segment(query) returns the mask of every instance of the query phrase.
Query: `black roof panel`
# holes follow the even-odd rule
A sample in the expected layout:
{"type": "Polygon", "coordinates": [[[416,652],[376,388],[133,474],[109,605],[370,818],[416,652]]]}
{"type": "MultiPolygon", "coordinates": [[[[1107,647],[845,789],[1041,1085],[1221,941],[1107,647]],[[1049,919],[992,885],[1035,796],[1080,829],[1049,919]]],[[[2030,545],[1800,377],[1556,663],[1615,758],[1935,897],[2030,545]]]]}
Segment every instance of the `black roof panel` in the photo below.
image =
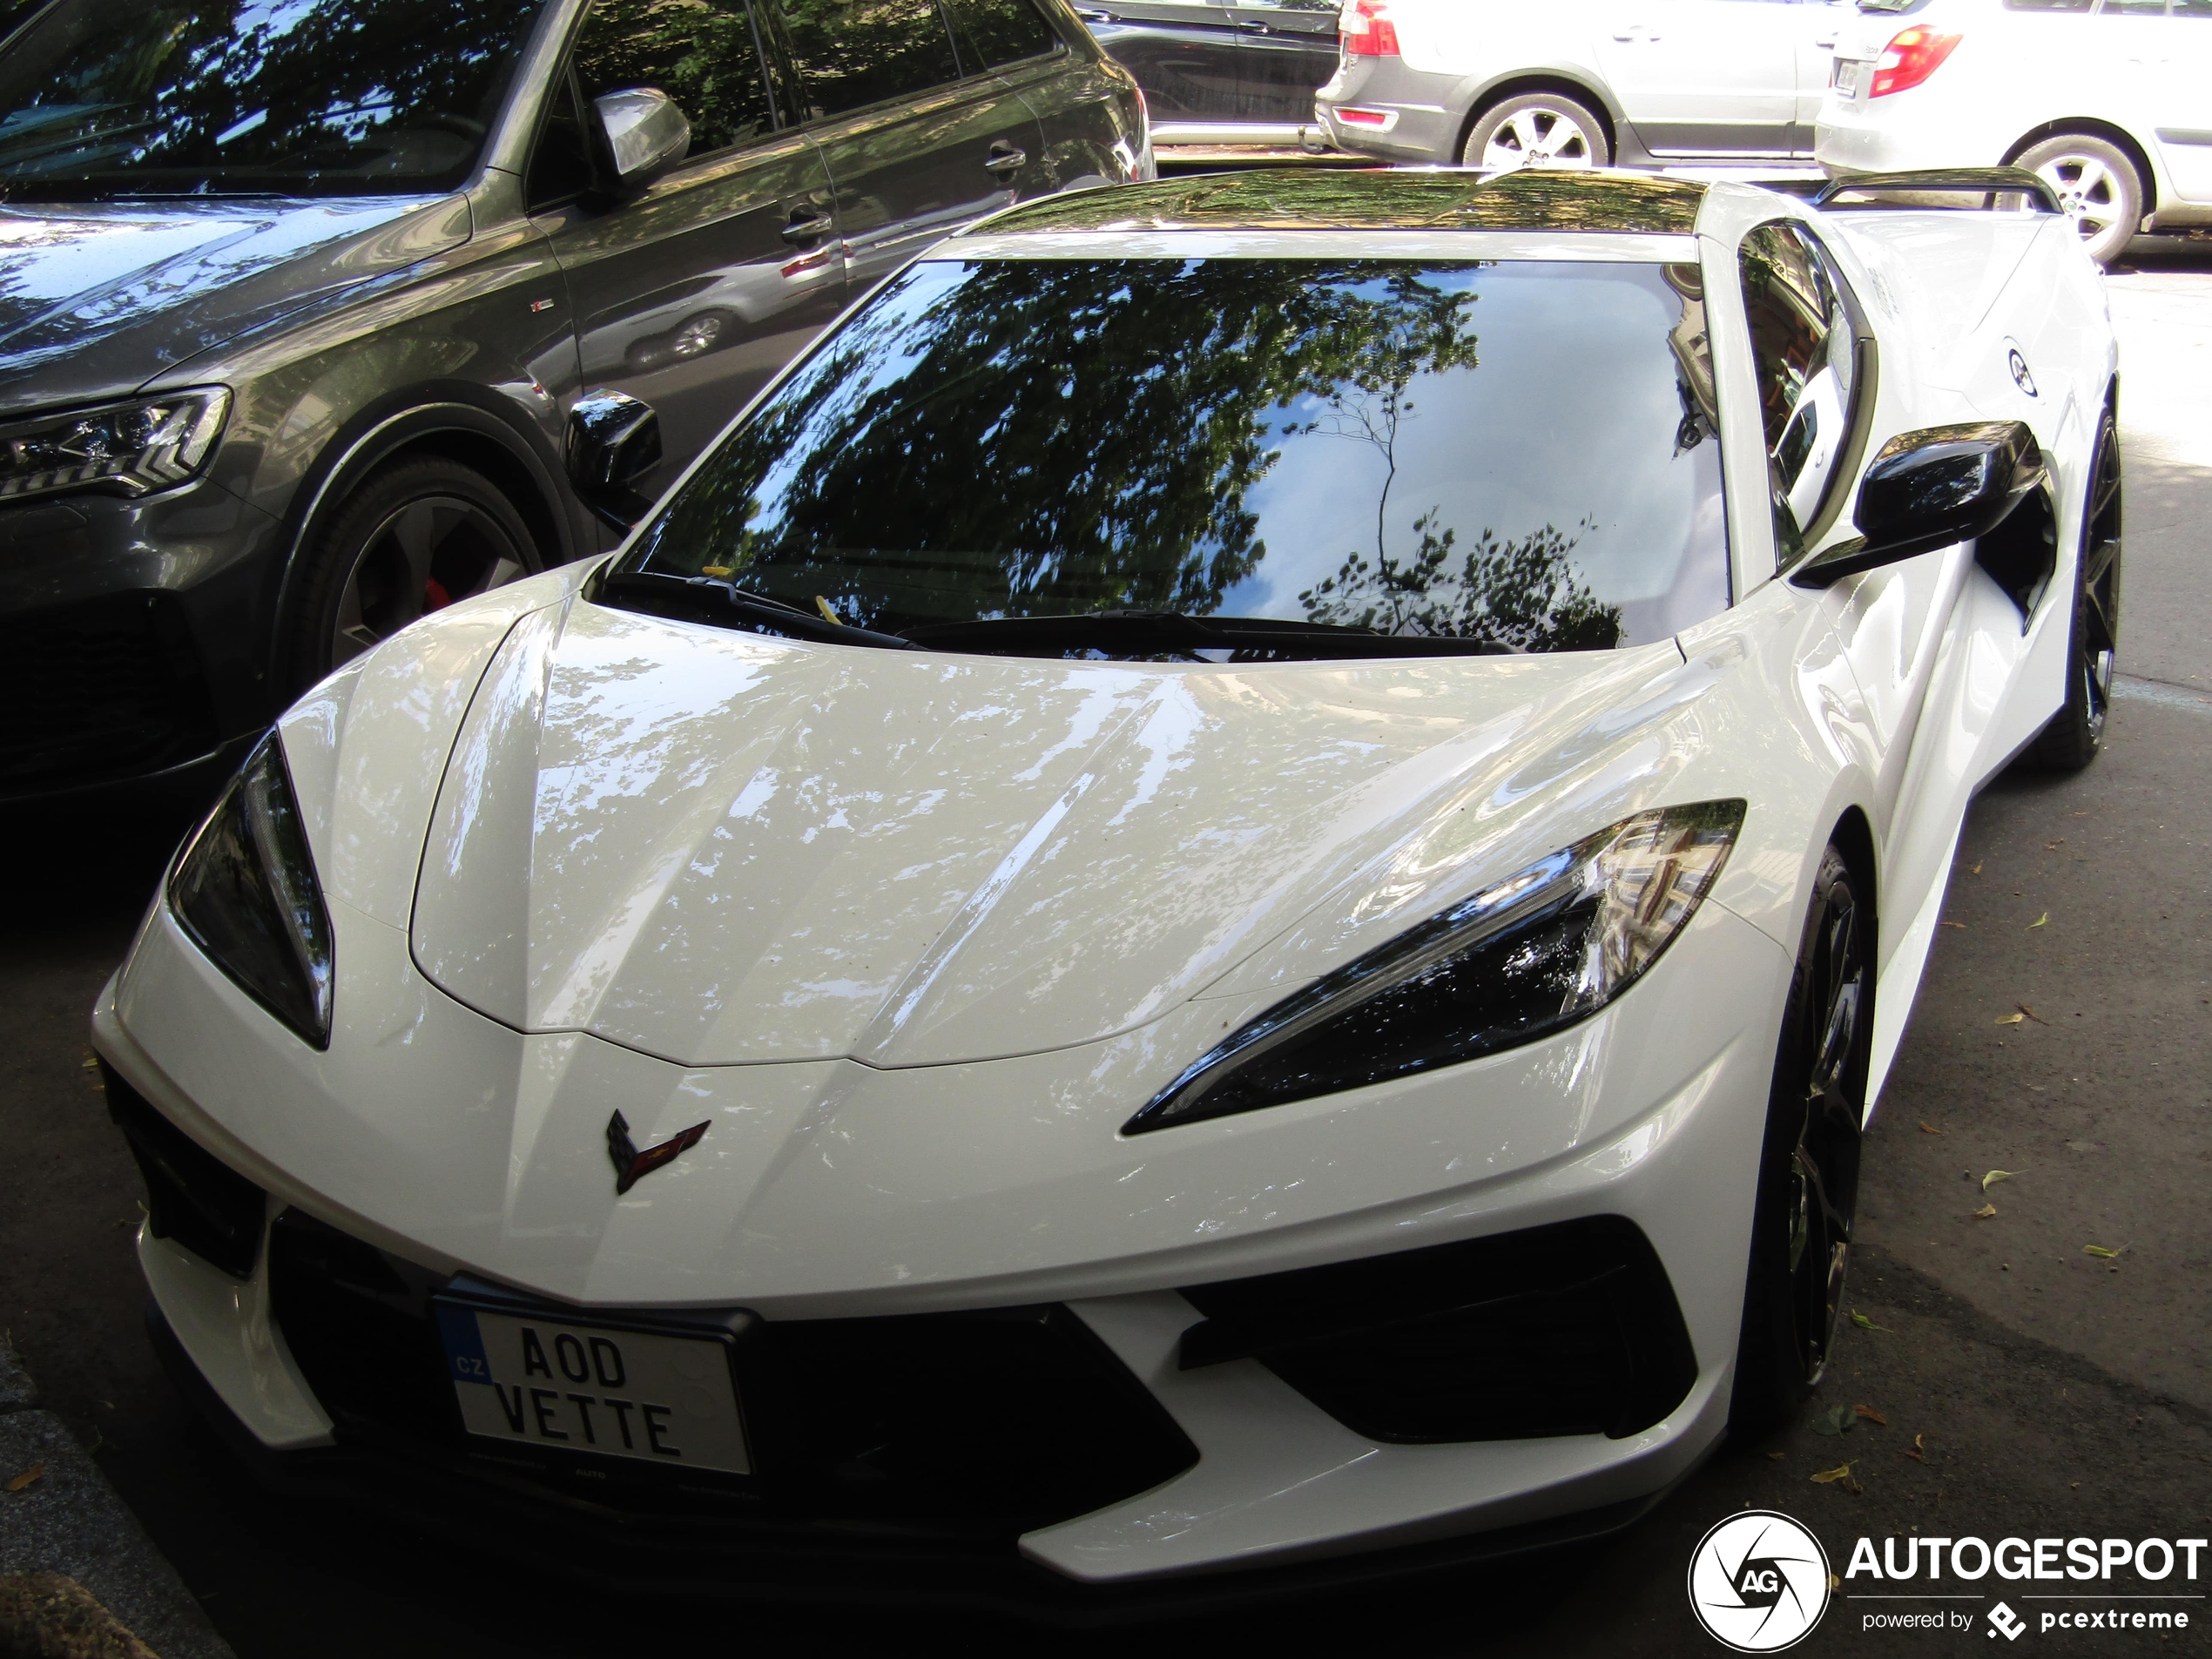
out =
{"type": "Polygon", "coordinates": [[[1356,229],[1360,230],[1545,230],[1685,234],[1691,233],[1705,187],[1702,184],[1648,174],[1592,170],[1531,170],[1487,177],[1468,170],[1279,168],[1196,176],[1066,193],[1015,206],[975,227],[978,233],[1043,232],[1356,229]]]}

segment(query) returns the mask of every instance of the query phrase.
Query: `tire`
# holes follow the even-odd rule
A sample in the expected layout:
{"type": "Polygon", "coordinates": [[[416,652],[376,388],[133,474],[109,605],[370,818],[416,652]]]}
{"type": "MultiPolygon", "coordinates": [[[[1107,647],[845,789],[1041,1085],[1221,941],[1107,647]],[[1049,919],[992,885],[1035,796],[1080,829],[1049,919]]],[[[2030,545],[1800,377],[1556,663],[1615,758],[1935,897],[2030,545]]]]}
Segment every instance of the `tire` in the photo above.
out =
{"type": "Polygon", "coordinates": [[[2068,644],[2067,700],[2033,744],[2029,756],[2039,767],[2069,773],[2085,769],[2100,752],[2107,722],[2116,651],[2121,571],[2121,459],[2114,413],[2107,405],[2101,421],[2084,516],[2068,644]]]}
{"type": "Polygon", "coordinates": [[[1786,1419],[1824,1373],[1841,1309],[1854,1218],[1872,1020],[1873,913],[1832,842],[1820,862],[1784,1011],[1761,1160],[1730,1417],[1731,1434],[1757,1435],[1786,1419]]]}
{"type": "Polygon", "coordinates": [[[1610,165],[1611,149],[1602,121],[1585,105],[1557,93],[1535,92],[1507,98],[1480,115],[1470,130],[1461,152],[1463,164],[1494,172],[1529,166],[1583,169],[1610,165]]]}
{"type": "Polygon", "coordinates": [[[370,475],[342,504],[305,554],[286,629],[284,658],[292,690],[300,691],[423,614],[542,569],[543,562],[524,521],[505,495],[480,472],[449,459],[422,457],[399,461],[370,475]]]}
{"type": "Polygon", "coordinates": [[[2067,213],[2074,219],[2089,256],[2101,266],[2109,266],[2122,253],[2139,230],[2148,193],[2136,164],[2125,152],[2106,139],[2084,134],[2064,134],[2031,147],[2018,157],[2014,165],[2040,175],[2054,188],[2067,213]]]}

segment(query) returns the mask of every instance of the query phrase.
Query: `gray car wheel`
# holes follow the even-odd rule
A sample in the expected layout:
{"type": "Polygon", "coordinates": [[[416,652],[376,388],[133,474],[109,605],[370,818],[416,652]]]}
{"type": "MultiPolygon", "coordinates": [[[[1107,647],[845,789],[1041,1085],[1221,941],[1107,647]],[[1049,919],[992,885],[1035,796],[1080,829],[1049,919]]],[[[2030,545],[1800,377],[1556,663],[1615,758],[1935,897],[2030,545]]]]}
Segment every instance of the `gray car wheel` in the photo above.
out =
{"type": "Polygon", "coordinates": [[[1584,169],[1608,165],[1612,154],[1602,122],[1584,105],[1557,93],[1538,92],[1508,98],[1482,114],[1471,128],[1462,152],[1463,164],[1489,172],[1506,172],[1525,167],[1584,169]]]}
{"type": "Polygon", "coordinates": [[[2073,219],[2092,260],[2107,266],[2122,253],[2140,227],[2147,192],[2134,160],[2117,146],[2102,138],[2081,134],[2064,134],[2028,149],[2019,157],[2015,165],[2038,174],[2053,186],[2067,214],[2073,219]]]}
{"type": "Polygon", "coordinates": [[[293,683],[301,688],[373,647],[421,616],[528,575],[542,565],[527,524],[493,482],[469,467],[440,457],[399,462],[373,475],[347,500],[310,553],[290,631],[293,683]]]}

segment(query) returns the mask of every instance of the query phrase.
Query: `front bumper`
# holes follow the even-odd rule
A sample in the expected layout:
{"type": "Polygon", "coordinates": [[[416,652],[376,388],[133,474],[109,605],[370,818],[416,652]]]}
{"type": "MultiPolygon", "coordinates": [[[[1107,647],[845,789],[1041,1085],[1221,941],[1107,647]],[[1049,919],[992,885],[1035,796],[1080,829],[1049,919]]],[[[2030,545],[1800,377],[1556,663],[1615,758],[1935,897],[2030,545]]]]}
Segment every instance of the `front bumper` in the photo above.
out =
{"type": "MultiPolygon", "coordinates": [[[[1068,1054],[834,1081],[849,1063],[689,1071],[573,1034],[524,1037],[459,1007],[415,974],[401,934],[341,914],[341,1028],[326,1055],[282,1036],[157,913],[95,1017],[100,1054],[163,1117],[267,1194],[267,1216],[294,1211],[433,1278],[462,1270],[570,1308],[745,1306],[774,1325],[1054,1306],[1066,1310],[1197,1454],[1153,1484],[998,1540],[997,1555],[1086,1586],[1126,1586],[1480,1536],[1494,1547],[1617,1524],[1689,1470],[1723,1430],[1756,1169],[1788,962],[1764,934],[1709,904],[1661,968],[1608,1011],[1554,1039],[1429,1077],[1161,1135],[1143,1149],[1088,1135],[1049,1143],[1019,1101],[1047,1099],[1096,1057],[1068,1054]],[[1264,1352],[1188,1367],[1187,1334],[1223,1285],[1595,1217],[1620,1217],[1649,1243],[1679,1312],[1692,1379],[1661,1416],[1615,1434],[1590,1432],[1406,1444],[1324,1409],[1264,1352]],[[782,1071],[800,1109],[829,1115],[835,1156],[789,1158],[782,1178],[735,1199],[734,1249],[697,1231],[672,1180],[612,1208],[598,1134],[612,1098],[658,1138],[658,1100],[695,1117],[732,1088],[767,1116],[782,1071]],[[489,1190],[469,1180],[481,1083],[565,1065],[567,1080],[529,1106],[528,1148],[500,1124],[489,1190]],[[537,1163],[576,1171],[571,1196],[532,1188],[537,1163]],[[420,1179],[390,1180],[396,1148],[422,1152],[420,1179]],[[548,1231],[598,1235],[566,1260],[548,1231]]],[[[244,1279],[148,1230],[140,1257],[165,1326],[202,1382],[259,1446],[308,1469],[377,1453],[309,1382],[262,1250],[244,1279]]],[[[454,1467],[439,1469],[499,1499],[607,1511],[539,1475],[454,1467]]],[[[911,1554],[927,1558],[944,1541],[914,1536],[911,1554]]]]}
{"type": "Polygon", "coordinates": [[[267,577],[283,541],[283,526],[209,479],[136,501],[98,495],[70,496],[0,508],[0,698],[10,713],[0,733],[0,800],[45,799],[167,776],[185,787],[212,783],[236,752],[235,740],[267,723],[267,577]]]}
{"type": "Polygon", "coordinates": [[[1316,115],[1339,147],[1402,161],[1455,165],[1460,161],[1460,145],[1467,115],[1460,77],[1413,70],[1399,57],[1342,58],[1337,74],[1316,93],[1316,115]],[[1383,115],[1387,127],[1346,120],[1339,111],[1347,106],[1383,115]]]}

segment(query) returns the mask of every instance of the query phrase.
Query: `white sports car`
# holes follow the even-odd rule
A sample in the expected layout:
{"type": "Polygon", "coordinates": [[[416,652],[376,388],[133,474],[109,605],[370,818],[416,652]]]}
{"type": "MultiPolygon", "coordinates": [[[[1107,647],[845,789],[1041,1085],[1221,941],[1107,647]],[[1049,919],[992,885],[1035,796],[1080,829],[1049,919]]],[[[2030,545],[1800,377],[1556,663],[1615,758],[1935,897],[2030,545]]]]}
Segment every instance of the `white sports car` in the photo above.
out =
{"type": "MultiPolygon", "coordinates": [[[[1139,1597],[1196,1573],[1255,1584],[1319,1557],[1493,1551],[1625,1525],[1722,1440],[1785,1414],[1826,1363],[1849,1252],[1861,1132],[1910,1011],[1969,798],[2016,756],[2078,768],[2098,749],[2114,646],[2120,526],[2115,349],[2098,276],[2038,179],[1998,172],[1854,181],[1858,205],[1608,172],[1253,174],[1106,189],[1010,210],[908,265],[768,388],[614,554],[456,604],[346,666],[288,712],[181,853],[94,1022],[113,1111],[145,1169],[154,1334],[183,1382],[280,1481],[333,1483],[496,1544],[574,1534],[579,1571],[768,1588],[972,1573],[1018,1595],[1139,1597]]],[[[580,413],[571,462],[611,499],[651,447],[648,411],[603,398],[580,413]]]]}

